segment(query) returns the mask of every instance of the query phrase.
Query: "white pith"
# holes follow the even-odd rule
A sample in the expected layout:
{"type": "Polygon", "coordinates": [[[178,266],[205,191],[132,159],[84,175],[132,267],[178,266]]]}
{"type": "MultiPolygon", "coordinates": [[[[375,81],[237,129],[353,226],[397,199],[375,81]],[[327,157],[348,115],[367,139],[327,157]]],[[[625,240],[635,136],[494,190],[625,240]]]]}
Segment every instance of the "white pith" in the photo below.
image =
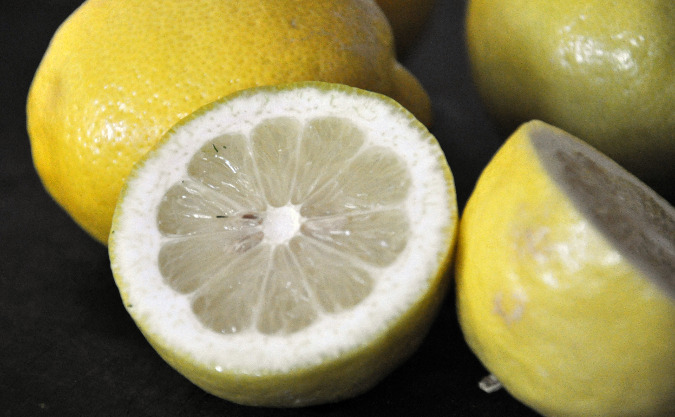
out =
{"type": "MultiPolygon", "coordinates": [[[[443,168],[444,158],[438,145],[405,115],[371,97],[307,89],[273,92],[273,101],[266,96],[243,96],[212,109],[201,117],[199,123],[187,122],[131,177],[123,200],[128,202],[117,217],[114,240],[126,242],[116,248],[114,269],[118,271],[117,276],[134,278],[124,280],[122,287],[128,309],[137,321],[145,324],[145,332],[161,333],[161,339],[187,356],[197,356],[216,370],[231,371],[235,368],[252,373],[283,371],[318,363],[345,353],[378,336],[425,292],[430,279],[434,278],[438,264],[447,254],[450,230],[456,215],[453,189],[443,168]],[[328,116],[347,117],[366,132],[364,147],[383,146],[400,156],[407,164],[412,184],[409,194],[401,207],[411,222],[409,241],[394,263],[381,267],[367,266],[377,278],[372,293],[355,307],[333,314],[326,314],[302,330],[280,336],[248,331],[224,335],[215,333],[201,325],[190,309],[190,296],[180,295],[163,283],[156,256],[165,238],[157,230],[155,213],[166,190],[186,177],[186,164],[203,143],[222,133],[232,132],[248,136],[261,119],[280,117],[294,117],[302,123],[314,118],[328,116]]],[[[277,221],[263,220],[267,244],[284,245],[297,233],[303,222],[297,206],[285,205],[268,211],[277,221]]]]}
{"type": "Polygon", "coordinates": [[[301,217],[298,208],[290,205],[279,207],[274,207],[266,209],[267,215],[263,223],[263,232],[266,240],[271,244],[275,245],[287,243],[292,237],[296,235],[300,227],[301,221],[301,217]]]}

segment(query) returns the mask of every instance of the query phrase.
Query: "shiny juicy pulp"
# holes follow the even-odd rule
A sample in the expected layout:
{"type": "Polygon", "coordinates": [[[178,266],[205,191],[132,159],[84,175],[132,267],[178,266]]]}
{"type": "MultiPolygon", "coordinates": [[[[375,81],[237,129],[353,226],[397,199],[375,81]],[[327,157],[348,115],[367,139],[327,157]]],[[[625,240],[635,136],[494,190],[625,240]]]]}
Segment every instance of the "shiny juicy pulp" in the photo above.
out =
{"type": "Polygon", "coordinates": [[[306,124],[288,116],[262,121],[248,137],[238,133],[224,134],[206,142],[189,162],[188,177],[174,184],[166,193],[159,207],[157,221],[163,240],[159,256],[160,271],[172,289],[191,296],[191,308],[202,324],[217,332],[235,333],[253,330],[266,334],[287,334],[306,328],[321,316],[353,307],[370,294],[375,284],[373,271],[391,264],[406,246],[410,228],[404,205],[410,186],[409,172],[404,162],[392,150],[366,144],[364,133],[348,119],[332,117],[311,119],[306,124]]]}

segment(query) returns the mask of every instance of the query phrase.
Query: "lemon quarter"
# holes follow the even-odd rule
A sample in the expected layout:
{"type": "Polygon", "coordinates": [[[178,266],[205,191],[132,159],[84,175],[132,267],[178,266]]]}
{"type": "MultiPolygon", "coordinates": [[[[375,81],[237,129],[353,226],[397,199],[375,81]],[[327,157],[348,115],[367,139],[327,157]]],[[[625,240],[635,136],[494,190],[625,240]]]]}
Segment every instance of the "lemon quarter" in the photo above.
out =
{"type": "Polygon", "coordinates": [[[334,401],[366,391],[414,351],[423,338],[443,298],[457,222],[457,210],[453,178],[439,144],[421,123],[394,101],[380,95],[333,84],[305,83],[245,90],[204,107],[170,130],[153,150],[136,165],[125,184],[115,212],[109,245],[112,269],[127,310],[150,343],[167,362],[201,388],[220,397],[244,404],[291,407],[334,401]]]}
{"type": "Polygon", "coordinates": [[[463,212],[457,249],[456,270],[459,319],[467,341],[482,362],[513,395],[545,416],[630,416],[675,416],[675,209],[652,190],[600,152],[563,131],[536,120],[521,126],[504,144],[482,174],[463,212]]]}

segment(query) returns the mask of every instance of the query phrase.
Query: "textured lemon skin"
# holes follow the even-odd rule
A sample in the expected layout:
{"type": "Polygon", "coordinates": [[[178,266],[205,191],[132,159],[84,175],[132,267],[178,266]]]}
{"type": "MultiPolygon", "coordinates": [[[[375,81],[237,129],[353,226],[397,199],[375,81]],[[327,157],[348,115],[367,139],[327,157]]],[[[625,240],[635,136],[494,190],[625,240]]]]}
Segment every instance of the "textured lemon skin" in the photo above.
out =
{"type": "MultiPolygon", "coordinates": [[[[447,186],[447,194],[451,203],[450,220],[444,234],[448,238],[438,252],[436,273],[429,277],[425,290],[407,310],[376,337],[365,341],[358,348],[327,358],[323,362],[302,367],[289,372],[247,373],[240,371],[218,370],[205,364],[201,358],[179,352],[159,335],[150,330],[150,325],[141,318],[134,318],[136,324],[146,339],[160,356],[177,371],[204,391],[221,398],[244,405],[285,408],[302,407],[335,402],[354,397],[371,389],[414,353],[425,338],[445,298],[452,281],[452,271],[459,219],[457,210],[453,175],[443,156],[439,161],[447,186]]],[[[115,232],[123,213],[118,206],[112,221],[112,226],[108,244],[112,271],[123,302],[128,310],[132,309],[124,276],[118,271],[117,252],[125,249],[115,232]]],[[[335,84],[318,82],[303,82],[267,87],[268,91],[279,91],[306,86],[330,91],[337,90],[346,90],[352,93],[376,97],[394,107],[401,107],[388,97],[335,84]]],[[[181,120],[159,139],[157,148],[170,139],[172,131],[181,125],[203,115],[221,101],[234,101],[237,97],[253,93],[262,89],[250,89],[234,93],[216,102],[209,103],[181,120]]],[[[139,171],[157,150],[151,150],[138,160],[135,168],[139,171]]],[[[406,112],[412,125],[417,125],[419,129],[427,129],[411,114],[406,112]]],[[[125,198],[128,188],[125,182],[120,192],[120,203],[125,198]]],[[[135,176],[133,169],[129,176],[130,183],[135,176]]],[[[427,139],[434,139],[430,134],[427,139]]]]}
{"type": "Polygon", "coordinates": [[[199,107],[220,97],[248,87],[311,80],[341,83],[389,95],[411,110],[422,122],[431,123],[430,99],[417,80],[396,61],[391,30],[384,14],[372,0],[337,0],[317,2],[307,0],[275,1],[243,0],[151,1],[129,0],[88,0],[58,28],[36,73],[28,95],[27,124],[35,167],[47,190],[84,229],[103,244],[107,241],[113,210],[122,183],[134,163],[176,122],[199,107]]]}
{"type": "Polygon", "coordinates": [[[396,48],[399,54],[405,54],[413,45],[423,30],[427,22],[435,4],[435,0],[375,0],[382,9],[391,24],[396,44],[396,48]]]}
{"type": "Polygon", "coordinates": [[[522,122],[539,119],[561,128],[588,142],[641,178],[652,182],[663,177],[675,179],[675,109],[675,3],[670,0],[631,0],[609,4],[604,1],[561,0],[550,2],[534,2],[523,0],[471,0],[468,5],[466,18],[468,51],[474,80],[488,111],[509,134],[522,122]]]}
{"type": "Polygon", "coordinates": [[[508,139],[481,176],[464,210],[460,224],[456,261],[457,306],[462,329],[468,344],[483,363],[502,383],[511,394],[545,416],[567,417],[596,416],[658,416],[675,415],[675,361],[675,301],[637,270],[581,215],[540,164],[527,136],[533,125],[527,125],[508,139]]]}

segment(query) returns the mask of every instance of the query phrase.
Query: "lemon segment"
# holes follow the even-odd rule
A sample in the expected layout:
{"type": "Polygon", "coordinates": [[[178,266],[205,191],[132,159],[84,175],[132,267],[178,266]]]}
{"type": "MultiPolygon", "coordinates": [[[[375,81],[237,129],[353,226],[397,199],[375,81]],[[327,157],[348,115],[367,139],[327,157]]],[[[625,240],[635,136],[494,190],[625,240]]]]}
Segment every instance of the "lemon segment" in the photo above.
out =
{"type": "Polygon", "coordinates": [[[204,107],[171,129],[153,150],[137,164],[125,184],[115,213],[109,245],[112,269],[125,306],[151,344],[168,363],[205,390],[232,401],[246,404],[287,407],[335,401],[366,391],[414,351],[423,338],[443,298],[455,238],[457,211],[452,175],[438,142],[413,116],[390,98],[350,87],[320,83],[305,83],[245,90],[204,107]]]}
{"type": "Polygon", "coordinates": [[[459,320],[469,346],[510,393],[545,416],[671,416],[675,408],[675,393],[673,385],[675,346],[675,210],[662,198],[602,154],[568,134],[536,120],[524,125],[506,141],[482,174],[462,216],[456,260],[457,297],[459,320]]]}

